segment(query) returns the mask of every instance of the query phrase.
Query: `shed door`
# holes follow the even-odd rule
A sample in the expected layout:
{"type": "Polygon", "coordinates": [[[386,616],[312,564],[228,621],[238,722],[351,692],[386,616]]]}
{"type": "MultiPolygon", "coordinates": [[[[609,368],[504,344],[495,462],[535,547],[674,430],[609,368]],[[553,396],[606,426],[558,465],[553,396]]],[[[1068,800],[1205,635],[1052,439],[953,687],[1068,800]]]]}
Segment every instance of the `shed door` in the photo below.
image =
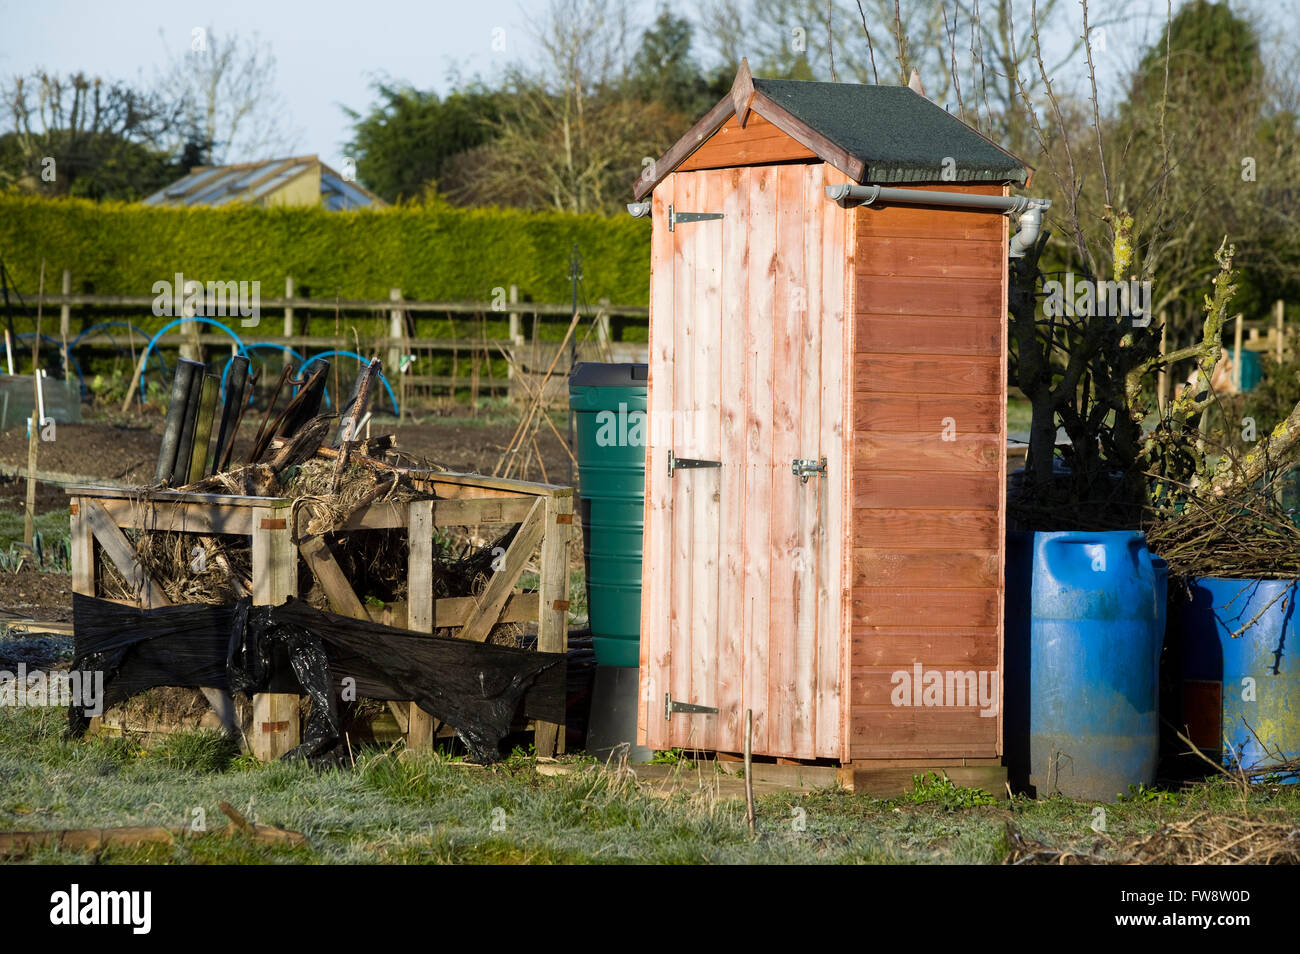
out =
{"type": "MultiPolygon", "coordinates": [[[[791,471],[796,459],[843,463],[837,448],[840,416],[838,377],[829,392],[823,386],[823,358],[839,367],[842,308],[835,309],[832,346],[824,357],[822,214],[843,212],[825,199],[820,163],[674,173],[655,190],[649,447],[642,625],[642,728],[649,746],[743,751],[745,709],[753,709],[755,753],[797,757],[838,756],[839,615],[837,611],[839,551],[829,552],[828,510],[844,475],[812,473],[805,482],[791,471]],[[671,203],[674,213],[722,213],[723,219],[667,222],[671,203]],[[668,709],[668,701],[716,709],[717,715],[668,709]]],[[[831,284],[842,291],[842,259],[831,284]]]]}

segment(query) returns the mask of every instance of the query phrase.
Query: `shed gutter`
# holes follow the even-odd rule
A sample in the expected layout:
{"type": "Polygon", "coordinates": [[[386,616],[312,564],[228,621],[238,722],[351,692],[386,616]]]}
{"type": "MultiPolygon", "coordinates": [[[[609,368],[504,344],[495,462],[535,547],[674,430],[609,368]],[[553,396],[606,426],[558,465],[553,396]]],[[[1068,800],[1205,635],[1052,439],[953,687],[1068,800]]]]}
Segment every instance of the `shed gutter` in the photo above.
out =
{"type": "Polygon", "coordinates": [[[1018,230],[1010,241],[1009,258],[1021,258],[1037,239],[1041,226],[1042,212],[1051,206],[1051,200],[1018,196],[994,196],[865,185],[843,184],[826,186],[825,191],[828,198],[846,205],[872,205],[878,202],[979,209],[1019,215],[1018,230]]]}

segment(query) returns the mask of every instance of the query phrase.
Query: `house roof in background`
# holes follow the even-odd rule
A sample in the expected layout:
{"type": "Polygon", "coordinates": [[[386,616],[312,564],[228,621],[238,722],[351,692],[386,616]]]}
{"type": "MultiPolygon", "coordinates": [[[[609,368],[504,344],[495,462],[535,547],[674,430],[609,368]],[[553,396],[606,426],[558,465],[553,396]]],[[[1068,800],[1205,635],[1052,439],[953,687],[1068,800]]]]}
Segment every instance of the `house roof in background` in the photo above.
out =
{"type": "Polygon", "coordinates": [[[751,78],[747,62],[742,63],[731,92],[637,180],[634,190],[640,200],[730,119],[754,111],[858,183],[942,182],[1027,184],[1031,167],[966,123],[908,87],[751,78]]]}
{"type": "Polygon", "coordinates": [[[197,166],[187,175],[142,200],[145,205],[181,207],[215,206],[256,202],[316,167],[321,169],[321,205],[332,211],[387,205],[384,201],[359,185],[346,179],[313,155],[220,166],[197,166]]]}

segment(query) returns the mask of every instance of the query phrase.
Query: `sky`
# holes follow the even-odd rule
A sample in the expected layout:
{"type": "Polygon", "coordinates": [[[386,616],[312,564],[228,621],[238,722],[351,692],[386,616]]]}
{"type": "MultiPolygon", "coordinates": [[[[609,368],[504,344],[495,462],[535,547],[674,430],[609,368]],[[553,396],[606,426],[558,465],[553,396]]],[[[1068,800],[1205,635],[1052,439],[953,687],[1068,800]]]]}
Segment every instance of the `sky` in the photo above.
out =
{"type": "Polygon", "coordinates": [[[188,52],[195,27],[210,27],[216,34],[257,34],[270,43],[277,62],[277,86],[287,107],[290,128],[299,129],[297,153],[315,153],[338,169],[351,126],[340,105],[363,112],[372,101],[371,83],[385,76],[444,93],[449,87],[449,74],[457,68],[466,78],[478,73],[487,78],[498,73],[509,59],[526,56],[528,10],[539,6],[507,0],[472,0],[468,2],[385,0],[371,4],[330,0],[223,0],[219,3],[183,0],[0,0],[0,76],[7,77],[40,68],[58,72],[82,71],[116,79],[152,81],[174,55],[188,52]],[[493,30],[502,29],[505,51],[493,51],[493,30]]]}
{"type": "MultiPolygon", "coordinates": [[[[373,102],[372,84],[382,77],[445,94],[458,76],[468,79],[477,74],[490,82],[511,61],[536,57],[527,24],[546,10],[546,0],[386,0],[370,4],[338,0],[207,0],[0,0],[0,78],[42,68],[61,73],[80,71],[114,79],[150,83],[172,57],[188,51],[194,28],[209,27],[219,34],[255,34],[268,41],[277,61],[277,87],[286,106],[286,127],[296,134],[296,153],[317,154],[336,169],[342,165],[351,124],[341,105],[363,112],[373,102]]],[[[1165,0],[1125,0],[1130,14],[1107,29],[1105,56],[1115,56],[1123,69],[1130,68],[1143,44],[1158,36],[1164,13],[1165,0]]],[[[1300,0],[1238,0],[1233,7],[1258,11],[1282,29],[1300,30],[1300,0]]],[[[637,0],[630,5],[643,24],[652,18],[661,0],[637,0]]],[[[1104,17],[1118,0],[1090,0],[1094,18],[1104,17]]],[[[1069,33],[1044,38],[1049,49],[1070,42],[1069,33]]],[[[695,4],[670,0],[670,6],[689,15],[695,4]]]]}

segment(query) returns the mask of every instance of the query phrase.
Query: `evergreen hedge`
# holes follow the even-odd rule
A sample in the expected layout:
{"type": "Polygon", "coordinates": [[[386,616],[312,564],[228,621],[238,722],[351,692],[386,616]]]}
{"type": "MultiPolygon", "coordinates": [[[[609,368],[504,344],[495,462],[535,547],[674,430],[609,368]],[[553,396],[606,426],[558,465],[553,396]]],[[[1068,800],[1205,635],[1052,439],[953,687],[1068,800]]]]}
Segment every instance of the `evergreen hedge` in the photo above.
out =
{"type": "Polygon", "coordinates": [[[176,271],[199,281],[260,281],[263,298],[281,297],[286,274],[294,278],[298,292],[316,298],[384,299],[395,286],[410,300],[489,301],[496,287],[518,286],[521,300],[552,303],[570,300],[569,259],[575,240],[583,257],[584,290],[590,303],[604,297],[619,305],[646,305],[648,297],[650,232],[647,220],[500,209],[464,209],[443,205],[398,207],[335,213],[318,208],[153,208],[137,204],[45,199],[0,194],[0,254],[24,297],[34,302],[41,259],[46,261],[46,291],[57,293],[63,268],[71,270],[76,293],[150,295],[155,281],[172,280],[176,271]]]}

